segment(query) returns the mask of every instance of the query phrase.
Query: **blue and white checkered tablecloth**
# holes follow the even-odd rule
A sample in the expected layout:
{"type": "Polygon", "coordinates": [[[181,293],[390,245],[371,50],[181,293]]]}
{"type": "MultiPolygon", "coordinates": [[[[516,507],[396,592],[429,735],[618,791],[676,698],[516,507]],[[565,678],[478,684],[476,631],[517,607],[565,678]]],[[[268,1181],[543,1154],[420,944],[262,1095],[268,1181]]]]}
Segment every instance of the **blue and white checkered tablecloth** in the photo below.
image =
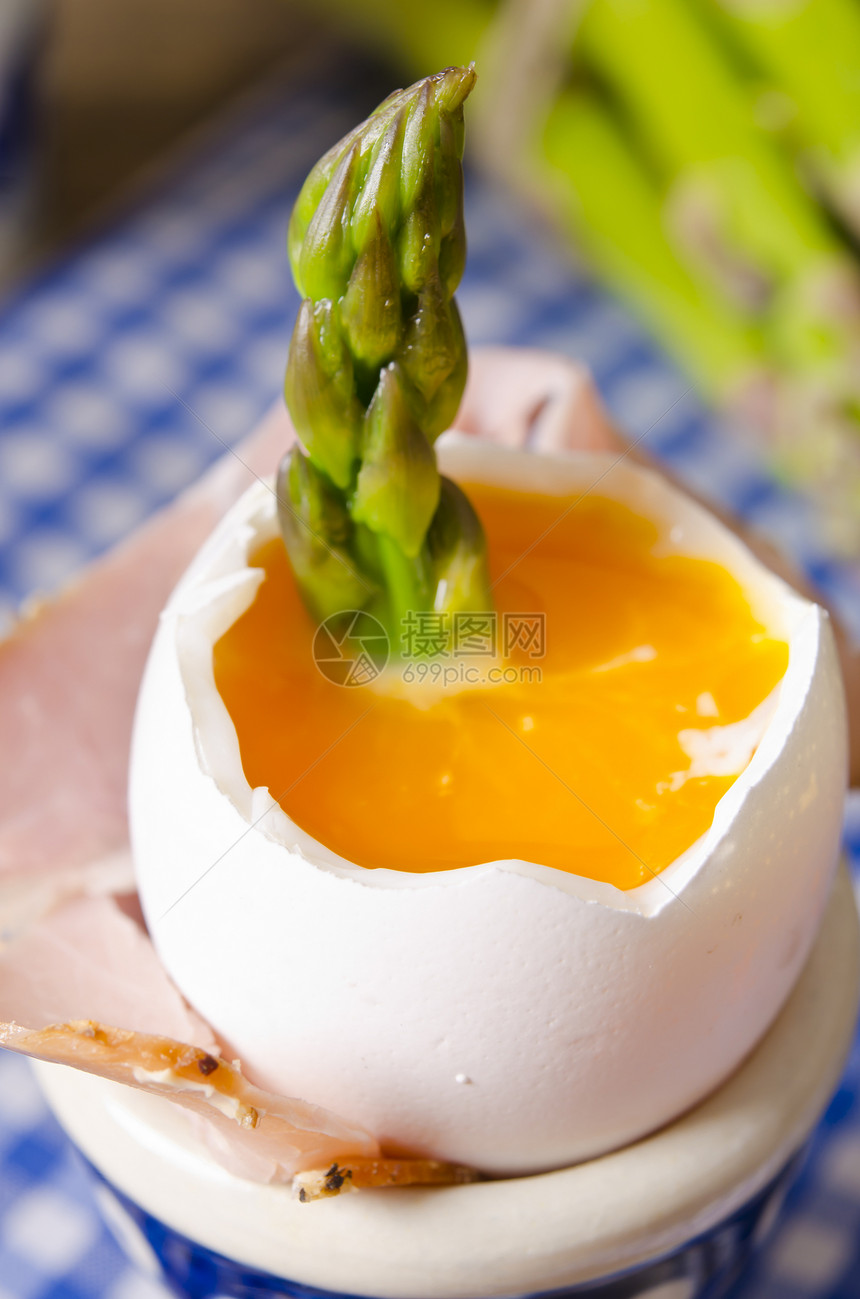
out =
{"type": "MultiPolygon", "coordinates": [[[[247,104],[176,167],[149,197],[0,304],[0,616],[9,619],[27,594],[49,591],[165,502],[253,425],[280,390],[288,338],[297,303],[285,258],[285,229],[291,201],[309,165],[385,92],[340,67],[324,93],[319,80],[268,92],[247,104]]],[[[548,347],[582,357],[592,366],[607,403],[622,425],[690,482],[768,531],[798,558],[856,629],[860,630],[860,578],[822,554],[810,510],[776,485],[746,443],[705,411],[682,378],[619,305],[589,281],[511,201],[473,177],[468,192],[469,262],[459,301],[472,342],[515,342],[548,347]]],[[[0,1057],[0,1299],[165,1299],[162,1288],[122,1256],[99,1217],[91,1186],[37,1093],[24,1060],[0,1057]]],[[[860,1299],[860,1046],[856,1047],[775,1238],[735,1294],[738,1299],[860,1299]]],[[[849,807],[848,842],[860,877],[860,802],[849,807]]]]}

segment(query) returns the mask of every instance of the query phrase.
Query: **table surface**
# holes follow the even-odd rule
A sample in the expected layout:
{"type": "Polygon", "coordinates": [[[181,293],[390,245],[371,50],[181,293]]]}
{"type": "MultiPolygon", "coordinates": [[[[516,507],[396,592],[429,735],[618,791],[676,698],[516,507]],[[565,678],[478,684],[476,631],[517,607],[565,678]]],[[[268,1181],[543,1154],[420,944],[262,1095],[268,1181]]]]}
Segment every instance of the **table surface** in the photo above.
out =
{"type": "MultiPolygon", "coordinates": [[[[310,164],[386,92],[357,67],[341,64],[307,68],[303,83],[259,91],[187,151],[150,189],[84,242],[0,303],[0,622],[10,622],[25,596],[49,592],[171,498],[252,426],[279,393],[296,298],[285,257],[285,230],[291,202],[310,164]]],[[[582,358],[592,367],[606,403],[623,428],[688,482],[771,534],[799,561],[856,630],[860,630],[860,574],[834,562],[822,549],[811,508],[774,482],[748,440],[706,410],[683,378],[622,307],[592,282],[535,219],[487,182],[470,175],[468,189],[469,262],[459,298],[470,341],[538,345],[582,358]]],[[[0,1052],[0,1299],[166,1299],[162,1287],[126,1260],[101,1221],[89,1182],[33,1084],[26,1061],[0,1052]]],[[[860,1043],[856,1047],[778,1228],[732,1299],[860,1299],[860,1043]]],[[[856,877],[860,879],[860,802],[849,800],[846,841],[856,877]]]]}

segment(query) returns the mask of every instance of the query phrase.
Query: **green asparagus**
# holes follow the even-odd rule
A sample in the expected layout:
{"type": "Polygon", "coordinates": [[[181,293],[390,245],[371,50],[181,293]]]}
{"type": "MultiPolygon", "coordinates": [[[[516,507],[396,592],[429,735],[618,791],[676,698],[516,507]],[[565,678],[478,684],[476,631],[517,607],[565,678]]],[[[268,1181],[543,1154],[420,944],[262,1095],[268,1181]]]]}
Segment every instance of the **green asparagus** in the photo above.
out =
{"type": "Polygon", "coordinates": [[[667,340],[681,350],[683,358],[702,386],[717,400],[738,402],[761,381],[766,369],[760,333],[737,306],[725,301],[706,283],[698,282],[674,250],[664,225],[658,189],[597,97],[584,90],[565,90],[558,95],[546,122],[542,140],[543,174],[557,213],[607,279],[641,306],[667,340]]]}
{"type": "Polygon", "coordinates": [[[722,18],[731,36],[737,40],[759,72],[768,78],[777,93],[788,98],[790,114],[786,132],[791,142],[805,155],[818,183],[855,232],[860,232],[860,10],[855,0],[773,0],[768,5],[752,0],[701,0],[710,16],[722,18]]]}
{"type": "Polygon", "coordinates": [[[484,611],[492,608],[484,534],[464,493],[439,475],[433,442],[455,417],[466,381],[468,353],[454,295],[465,263],[462,168],[463,104],[475,81],[473,68],[449,68],[389,97],[369,118],[331,149],[310,172],[294,208],[289,229],[289,254],[295,282],[303,298],[290,346],[284,394],[300,441],[282,461],[277,482],[281,530],[296,581],[308,609],[316,619],[365,608],[383,621],[395,653],[400,648],[406,619],[421,612],[484,611]]]}
{"type": "Polygon", "coordinates": [[[755,125],[752,103],[740,78],[688,0],[590,0],[578,35],[577,52],[604,76],[631,117],[668,192],[669,215],[678,244],[691,265],[763,321],[777,359],[786,365],[813,368],[836,359],[858,343],[857,322],[830,310],[831,283],[844,283],[848,294],[856,280],[856,266],[820,212],[798,183],[787,158],[755,125]]]}

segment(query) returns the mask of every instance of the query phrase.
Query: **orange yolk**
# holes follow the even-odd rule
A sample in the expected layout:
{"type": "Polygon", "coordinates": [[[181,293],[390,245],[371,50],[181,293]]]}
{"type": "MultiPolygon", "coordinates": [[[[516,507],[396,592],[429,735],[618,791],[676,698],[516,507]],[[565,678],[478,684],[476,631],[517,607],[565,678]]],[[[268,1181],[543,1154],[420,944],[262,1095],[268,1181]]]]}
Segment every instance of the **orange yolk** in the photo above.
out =
{"type": "MultiPolygon", "coordinates": [[[[334,852],[359,865],[422,872],[518,857],[631,889],[660,872],[704,833],[734,775],[692,775],[682,733],[742,721],[768,696],[786,671],[788,647],[757,623],[737,582],[716,563],[660,553],[659,526],[604,498],[591,496],[577,502],[478,485],[467,488],[486,529],[497,610],[497,659],[488,656],[487,625],[479,637],[448,639],[446,658],[404,658],[388,669],[404,679],[395,695],[373,686],[342,687],[323,676],[311,653],[315,627],[300,601],[280,540],[264,545],[253,561],[266,572],[254,602],[214,647],[215,681],[236,728],[245,775],[251,787],[266,786],[296,824],[334,852]],[[426,681],[443,679],[452,684],[428,693],[426,681]],[[505,656],[505,634],[519,641],[505,656]]],[[[403,652],[418,654],[418,635],[438,630],[428,620],[404,635],[403,652]]]]}

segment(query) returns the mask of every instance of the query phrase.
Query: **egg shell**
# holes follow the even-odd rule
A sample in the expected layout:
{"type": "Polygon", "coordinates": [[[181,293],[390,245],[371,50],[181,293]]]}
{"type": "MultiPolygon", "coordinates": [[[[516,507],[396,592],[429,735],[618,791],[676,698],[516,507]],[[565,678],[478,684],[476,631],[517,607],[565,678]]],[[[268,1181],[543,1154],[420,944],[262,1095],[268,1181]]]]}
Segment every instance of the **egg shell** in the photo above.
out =
{"type": "Polygon", "coordinates": [[[568,497],[595,489],[666,525],[661,549],[716,560],[737,576],[758,619],[790,643],[789,661],[773,715],[750,764],[719,802],[711,829],[660,876],[628,892],[537,864],[511,860],[422,875],[358,867],[332,853],[294,824],[264,789],[251,790],[242,772],[235,730],[213,682],[212,646],[252,600],[263,574],[248,567],[248,554],[277,532],[272,488],[259,482],[234,507],[191,564],[165,609],[145,673],[135,725],[130,782],[131,835],[141,899],[157,952],[180,989],[262,1086],[318,1103],[371,1130],[386,1145],[467,1163],[493,1173],[522,1173],[563,1166],[629,1142],[682,1113],[729,1075],[770,1025],[808,956],[826,901],[838,854],[847,754],[844,698],[828,616],[767,571],[726,528],[658,475],[614,457],[570,453],[538,456],[448,434],[439,442],[440,468],[452,476],[568,497]]]}

